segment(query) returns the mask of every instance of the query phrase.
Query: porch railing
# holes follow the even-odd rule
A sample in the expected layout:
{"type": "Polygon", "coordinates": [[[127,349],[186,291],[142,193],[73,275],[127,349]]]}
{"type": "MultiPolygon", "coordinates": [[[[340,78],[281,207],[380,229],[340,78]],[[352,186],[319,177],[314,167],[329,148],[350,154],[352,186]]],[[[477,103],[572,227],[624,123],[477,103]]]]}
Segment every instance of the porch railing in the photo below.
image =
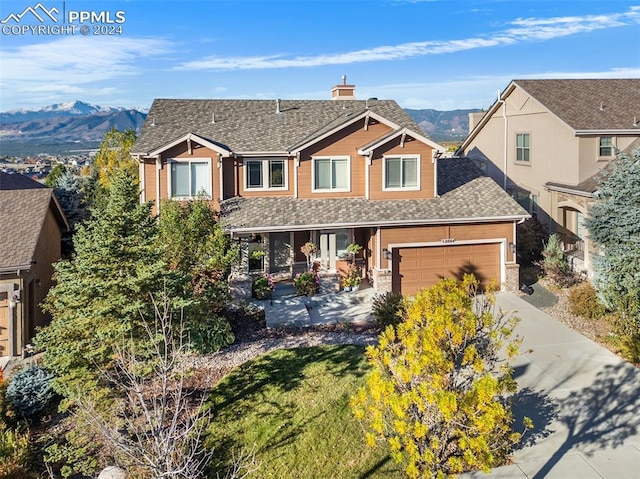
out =
{"type": "Polygon", "coordinates": [[[563,246],[563,250],[566,255],[574,257],[581,260],[584,260],[584,240],[577,236],[573,234],[567,233],[558,233],[563,246]]]}

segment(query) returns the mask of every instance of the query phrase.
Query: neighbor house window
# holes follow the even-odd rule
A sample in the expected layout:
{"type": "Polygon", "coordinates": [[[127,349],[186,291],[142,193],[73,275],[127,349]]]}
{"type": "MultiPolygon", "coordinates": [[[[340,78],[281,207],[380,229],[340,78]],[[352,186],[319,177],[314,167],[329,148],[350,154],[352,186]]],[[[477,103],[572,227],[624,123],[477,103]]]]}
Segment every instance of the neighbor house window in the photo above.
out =
{"type": "Polygon", "coordinates": [[[282,159],[253,159],[249,160],[245,160],[245,189],[286,189],[286,161],[282,159]]]}
{"type": "Polygon", "coordinates": [[[609,157],[613,156],[613,141],[612,137],[599,137],[599,157],[609,157]]]}
{"type": "Polygon", "coordinates": [[[313,191],[348,191],[350,187],[350,176],[349,157],[338,157],[334,158],[313,158],[313,180],[313,191]]]}
{"type": "Polygon", "coordinates": [[[516,161],[519,162],[530,163],[530,134],[526,133],[516,134],[516,161]]]}
{"type": "Polygon", "coordinates": [[[189,198],[197,196],[201,194],[211,197],[212,193],[211,186],[211,169],[209,160],[184,160],[172,159],[170,163],[169,173],[170,197],[179,198],[189,198]]]}
{"type": "Polygon", "coordinates": [[[392,190],[403,189],[415,190],[419,188],[419,156],[411,156],[399,157],[384,157],[384,189],[392,190]]]}

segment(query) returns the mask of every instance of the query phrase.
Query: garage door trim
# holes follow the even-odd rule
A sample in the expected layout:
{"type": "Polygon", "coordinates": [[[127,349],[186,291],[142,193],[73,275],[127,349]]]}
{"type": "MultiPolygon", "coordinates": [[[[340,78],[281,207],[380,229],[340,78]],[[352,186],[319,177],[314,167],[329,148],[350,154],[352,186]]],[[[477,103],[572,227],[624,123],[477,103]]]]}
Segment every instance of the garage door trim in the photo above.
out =
{"type": "MultiPolygon", "coordinates": [[[[506,280],[506,268],[507,246],[507,238],[493,238],[491,239],[465,240],[448,242],[433,242],[411,243],[395,243],[387,245],[387,249],[392,252],[393,249],[402,248],[435,247],[466,245],[491,244],[500,244],[500,288],[502,289],[506,280]]],[[[388,269],[392,270],[392,260],[388,260],[388,269]]]]}

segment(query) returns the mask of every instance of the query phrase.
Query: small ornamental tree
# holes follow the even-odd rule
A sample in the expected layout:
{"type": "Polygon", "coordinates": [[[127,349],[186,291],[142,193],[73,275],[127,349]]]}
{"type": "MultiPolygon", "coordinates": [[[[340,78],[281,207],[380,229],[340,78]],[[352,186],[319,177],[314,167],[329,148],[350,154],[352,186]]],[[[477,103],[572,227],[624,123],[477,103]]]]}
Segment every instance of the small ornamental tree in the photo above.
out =
{"type": "Polygon", "coordinates": [[[367,353],[372,369],[365,386],[349,401],[355,416],[366,428],[366,442],[373,447],[379,440],[388,442],[393,460],[403,464],[406,475],[411,478],[443,478],[474,469],[486,471],[503,463],[512,446],[520,440],[520,435],[511,429],[512,415],[508,398],[516,386],[511,370],[506,361],[501,363],[499,353],[503,347],[508,359],[517,354],[518,341],[508,341],[518,320],[502,313],[494,314],[494,297],[490,292],[484,296],[477,295],[478,281],[471,275],[466,275],[462,283],[447,278],[431,288],[420,292],[406,305],[405,320],[396,326],[390,326],[380,335],[378,346],[368,346],[367,353]]]}
{"type": "Polygon", "coordinates": [[[318,251],[317,245],[311,242],[306,242],[301,248],[301,252],[305,255],[307,264],[307,270],[312,272],[312,261],[313,257],[318,251]]]}
{"type": "Polygon", "coordinates": [[[617,312],[616,327],[624,342],[630,359],[635,362],[640,362],[640,254],[640,221],[640,149],[636,149],[631,156],[620,154],[617,159],[609,164],[599,186],[599,197],[591,208],[585,222],[590,238],[599,248],[600,255],[595,255],[593,260],[595,272],[594,285],[606,307],[617,312]]]}

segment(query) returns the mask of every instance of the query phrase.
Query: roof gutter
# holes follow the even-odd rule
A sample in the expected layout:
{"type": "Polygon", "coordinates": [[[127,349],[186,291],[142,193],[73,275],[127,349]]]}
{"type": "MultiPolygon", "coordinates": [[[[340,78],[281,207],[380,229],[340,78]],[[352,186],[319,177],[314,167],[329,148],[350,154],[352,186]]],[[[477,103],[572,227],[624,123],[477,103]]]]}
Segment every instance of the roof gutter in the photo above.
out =
{"type": "Polygon", "coordinates": [[[17,275],[20,275],[21,271],[28,271],[32,268],[32,264],[27,264],[25,265],[10,266],[4,267],[0,267],[0,274],[5,273],[11,273],[16,272],[17,275]]]}
{"type": "Polygon", "coordinates": [[[633,129],[605,129],[583,130],[575,130],[575,135],[578,136],[601,135],[609,135],[613,136],[618,135],[640,135],[640,128],[633,129]]]}
{"type": "Polygon", "coordinates": [[[500,222],[518,221],[530,218],[530,214],[522,214],[520,215],[513,215],[489,217],[467,218],[449,218],[406,220],[401,221],[395,220],[391,221],[371,222],[317,224],[297,225],[293,226],[287,225],[271,227],[267,226],[250,227],[244,228],[243,227],[233,228],[225,227],[225,230],[232,233],[256,233],[268,231],[270,232],[299,231],[319,229],[326,229],[356,227],[384,227],[429,225],[452,224],[452,223],[461,224],[500,222]]]}
{"type": "Polygon", "coordinates": [[[549,190],[554,191],[585,197],[591,198],[595,198],[594,192],[587,192],[579,190],[572,189],[572,188],[553,185],[545,184],[544,187],[549,190]]]}

